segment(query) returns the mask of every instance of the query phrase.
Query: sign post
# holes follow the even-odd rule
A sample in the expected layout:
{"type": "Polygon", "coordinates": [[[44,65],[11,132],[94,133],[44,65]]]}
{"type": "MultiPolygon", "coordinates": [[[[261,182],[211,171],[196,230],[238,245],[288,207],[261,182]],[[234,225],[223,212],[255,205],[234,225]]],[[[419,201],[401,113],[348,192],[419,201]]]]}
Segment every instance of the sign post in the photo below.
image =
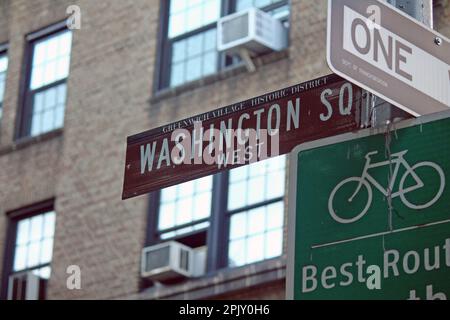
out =
{"type": "Polygon", "coordinates": [[[217,173],[223,170],[262,160],[268,157],[276,156],[288,153],[299,143],[357,130],[364,126],[369,112],[364,109],[362,90],[336,75],[330,75],[302,83],[199,115],[185,119],[129,137],[127,141],[126,159],[123,192],[123,200],[194,179],[217,173]],[[229,134],[238,130],[256,130],[259,147],[264,143],[259,133],[262,129],[273,133],[265,146],[267,155],[249,149],[248,145],[237,144],[234,138],[228,140],[229,134]],[[212,130],[219,130],[219,139],[224,146],[223,150],[227,149],[223,156],[215,154],[216,161],[210,161],[211,145],[217,142],[212,130]],[[223,161],[230,159],[229,150],[232,155],[243,150],[246,163],[239,163],[232,161],[223,161]],[[180,153],[184,155],[182,162],[180,153]]]}
{"type": "Polygon", "coordinates": [[[450,40],[415,20],[403,12],[380,0],[355,1],[351,0],[329,0],[327,55],[328,64],[333,71],[341,76],[415,116],[423,115],[450,109],[450,40]]]}
{"type": "Polygon", "coordinates": [[[395,132],[374,134],[373,129],[338,136],[300,145],[292,151],[290,161],[288,253],[287,276],[287,298],[295,299],[450,299],[450,173],[450,112],[444,112],[398,123],[395,132]]]}

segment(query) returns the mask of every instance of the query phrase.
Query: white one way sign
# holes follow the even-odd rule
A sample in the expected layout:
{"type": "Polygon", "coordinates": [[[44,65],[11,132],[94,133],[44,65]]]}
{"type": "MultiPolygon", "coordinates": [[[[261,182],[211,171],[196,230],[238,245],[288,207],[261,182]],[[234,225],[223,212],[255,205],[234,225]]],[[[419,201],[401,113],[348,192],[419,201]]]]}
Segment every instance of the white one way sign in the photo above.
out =
{"type": "Polygon", "coordinates": [[[450,108],[450,40],[421,24],[389,4],[376,0],[355,1],[351,0],[329,0],[327,57],[330,68],[336,73],[416,116],[442,111],[450,108]]]}

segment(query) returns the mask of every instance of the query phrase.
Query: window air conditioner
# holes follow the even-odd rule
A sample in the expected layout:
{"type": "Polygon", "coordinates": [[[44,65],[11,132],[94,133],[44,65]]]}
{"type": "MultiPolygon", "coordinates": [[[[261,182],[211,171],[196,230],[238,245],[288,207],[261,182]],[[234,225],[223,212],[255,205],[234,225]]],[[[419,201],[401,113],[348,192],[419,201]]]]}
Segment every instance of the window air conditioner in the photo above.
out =
{"type": "Polygon", "coordinates": [[[9,279],[8,292],[8,300],[39,300],[39,295],[41,283],[41,278],[31,272],[23,273],[11,275],[9,279]]]}
{"type": "Polygon", "coordinates": [[[205,274],[206,264],[206,247],[202,247],[194,249],[175,241],[171,241],[148,247],[142,249],[141,269],[141,277],[161,282],[190,277],[197,277],[205,274]]]}
{"type": "Polygon", "coordinates": [[[282,22],[267,13],[255,8],[251,8],[244,11],[238,12],[221,18],[218,22],[218,34],[217,38],[219,51],[229,53],[242,53],[242,49],[247,50],[251,53],[255,54],[259,54],[270,51],[280,51],[287,47],[287,29],[283,26],[282,22]]]}

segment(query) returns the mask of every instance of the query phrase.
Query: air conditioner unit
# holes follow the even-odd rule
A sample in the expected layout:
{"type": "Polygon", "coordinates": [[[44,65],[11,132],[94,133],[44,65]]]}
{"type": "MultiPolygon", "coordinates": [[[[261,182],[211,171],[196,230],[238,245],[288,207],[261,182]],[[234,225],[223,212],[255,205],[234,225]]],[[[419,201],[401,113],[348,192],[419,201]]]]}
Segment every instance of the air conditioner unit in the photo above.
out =
{"type": "Polygon", "coordinates": [[[206,264],[206,247],[202,247],[194,249],[175,241],[171,241],[148,247],[142,249],[141,269],[141,277],[161,282],[169,281],[189,277],[197,277],[205,274],[206,264]]]}
{"type": "Polygon", "coordinates": [[[242,49],[247,50],[254,54],[259,54],[270,51],[280,51],[287,47],[287,30],[283,25],[281,21],[271,16],[271,15],[256,8],[252,8],[239,12],[221,18],[218,22],[218,34],[217,38],[219,51],[229,53],[241,53],[242,49]]]}
{"type": "Polygon", "coordinates": [[[38,300],[42,281],[40,277],[36,275],[31,272],[17,274],[10,276],[9,280],[8,291],[8,300],[38,300]]]}

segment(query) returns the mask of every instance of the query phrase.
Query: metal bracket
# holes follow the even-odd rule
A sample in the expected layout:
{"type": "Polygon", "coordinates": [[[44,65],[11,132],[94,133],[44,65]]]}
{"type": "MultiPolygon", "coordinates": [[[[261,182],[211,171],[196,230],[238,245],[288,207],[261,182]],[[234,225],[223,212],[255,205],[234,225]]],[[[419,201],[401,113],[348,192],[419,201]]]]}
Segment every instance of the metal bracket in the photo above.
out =
{"type": "Polygon", "coordinates": [[[239,50],[239,53],[243,61],[244,61],[248,71],[251,73],[255,72],[256,71],[256,67],[254,63],[250,53],[248,49],[244,48],[243,48],[239,50]]]}

